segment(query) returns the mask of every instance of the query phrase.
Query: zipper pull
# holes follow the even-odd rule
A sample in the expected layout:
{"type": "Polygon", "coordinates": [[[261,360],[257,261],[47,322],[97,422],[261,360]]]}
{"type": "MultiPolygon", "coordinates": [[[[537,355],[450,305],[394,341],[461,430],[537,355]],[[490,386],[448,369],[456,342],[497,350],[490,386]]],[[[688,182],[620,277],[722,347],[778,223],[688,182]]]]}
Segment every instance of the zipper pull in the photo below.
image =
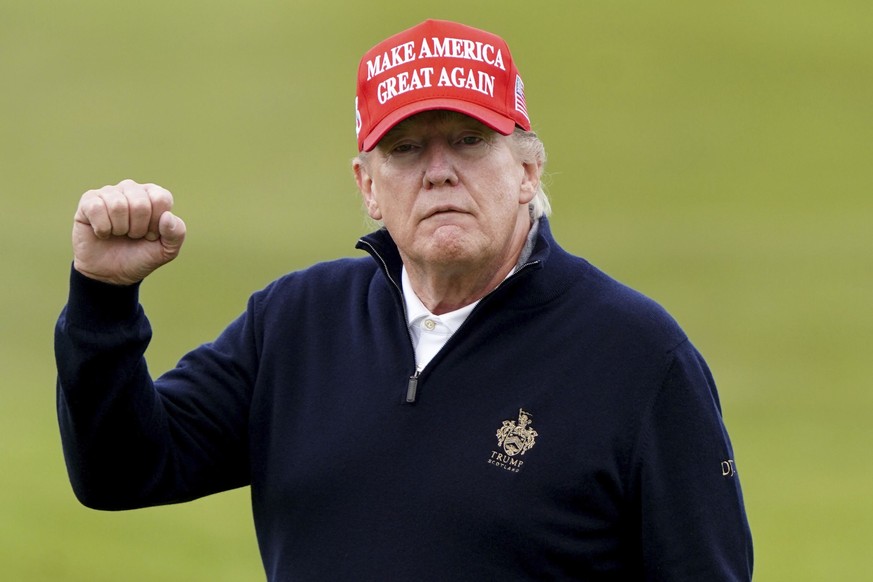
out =
{"type": "Polygon", "coordinates": [[[406,395],[405,402],[409,404],[414,403],[416,400],[418,381],[421,370],[417,368],[414,374],[409,378],[406,395]]]}

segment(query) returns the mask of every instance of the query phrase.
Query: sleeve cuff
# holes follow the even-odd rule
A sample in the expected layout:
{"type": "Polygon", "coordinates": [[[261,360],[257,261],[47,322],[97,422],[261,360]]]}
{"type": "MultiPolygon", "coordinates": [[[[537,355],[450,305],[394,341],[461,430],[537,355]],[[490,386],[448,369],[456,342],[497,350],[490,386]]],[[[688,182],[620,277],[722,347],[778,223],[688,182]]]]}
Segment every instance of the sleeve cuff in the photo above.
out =
{"type": "Polygon", "coordinates": [[[67,306],[67,319],[70,324],[85,327],[106,324],[116,324],[120,321],[133,320],[139,313],[139,291],[140,283],[127,286],[109,284],[89,278],[75,270],[71,264],[70,287],[67,306]]]}

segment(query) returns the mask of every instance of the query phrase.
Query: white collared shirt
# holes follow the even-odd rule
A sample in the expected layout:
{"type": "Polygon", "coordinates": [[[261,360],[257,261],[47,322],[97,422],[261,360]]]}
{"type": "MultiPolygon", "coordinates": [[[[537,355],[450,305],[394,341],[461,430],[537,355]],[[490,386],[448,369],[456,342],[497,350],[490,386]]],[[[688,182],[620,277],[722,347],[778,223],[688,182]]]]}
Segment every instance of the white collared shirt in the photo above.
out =
{"type": "Polygon", "coordinates": [[[479,301],[474,302],[457,310],[439,315],[432,314],[423,304],[413,290],[405,265],[402,270],[402,288],[406,306],[407,322],[415,351],[416,367],[418,371],[422,370],[448,341],[453,334],[458,330],[475,307],[479,301]]]}

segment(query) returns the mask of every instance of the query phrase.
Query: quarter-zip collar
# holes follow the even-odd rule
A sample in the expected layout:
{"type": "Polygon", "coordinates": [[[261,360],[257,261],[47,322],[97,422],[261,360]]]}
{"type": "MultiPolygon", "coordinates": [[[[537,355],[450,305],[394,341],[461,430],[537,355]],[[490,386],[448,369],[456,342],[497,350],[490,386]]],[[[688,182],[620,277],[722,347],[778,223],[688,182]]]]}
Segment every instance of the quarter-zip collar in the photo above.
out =
{"type": "MultiPolygon", "coordinates": [[[[584,276],[586,269],[578,267],[586,263],[564,252],[552,238],[548,220],[545,216],[539,220],[538,231],[529,243],[531,249],[526,248],[514,273],[505,279],[496,289],[479,301],[465,322],[455,335],[459,335],[479,313],[493,309],[525,309],[538,306],[550,301],[563,294],[570,285],[584,276]],[[567,262],[576,262],[576,268],[571,267],[567,262]],[[530,249],[530,256],[524,261],[524,256],[530,249]],[[555,268],[549,267],[554,262],[555,268]]],[[[409,334],[407,309],[402,291],[402,260],[396,245],[387,230],[383,228],[359,239],[356,247],[368,252],[375,261],[379,271],[384,275],[407,333],[409,334]]],[[[404,400],[408,404],[416,403],[421,383],[428,372],[430,365],[419,370],[412,360],[404,400]]],[[[435,364],[444,357],[442,349],[431,362],[435,364]]],[[[456,341],[454,335],[445,346],[456,341]]],[[[410,348],[412,352],[413,342],[410,335],[410,348]]]]}
{"type": "MultiPolygon", "coordinates": [[[[402,303],[402,291],[401,282],[403,263],[396,245],[388,230],[384,227],[359,239],[355,247],[366,251],[371,255],[397,292],[402,303]]],[[[548,219],[543,216],[539,221],[538,230],[529,256],[526,261],[516,266],[515,271],[501,286],[511,280],[531,266],[541,267],[543,262],[549,257],[554,242],[551,236],[548,219]]]]}

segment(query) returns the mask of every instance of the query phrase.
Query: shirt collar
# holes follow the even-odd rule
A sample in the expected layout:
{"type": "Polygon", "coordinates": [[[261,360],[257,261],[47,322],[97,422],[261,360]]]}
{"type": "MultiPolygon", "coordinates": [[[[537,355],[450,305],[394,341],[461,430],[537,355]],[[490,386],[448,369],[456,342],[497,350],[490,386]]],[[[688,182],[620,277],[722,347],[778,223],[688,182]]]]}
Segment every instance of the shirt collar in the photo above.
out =
{"type": "Polygon", "coordinates": [[[439,315],[435,315],[430,312],[414,292],[405,266],[403,266],[401,276],[401,285],[406,306],[407,325],[411,327],[423,319],[432,319],[446,326],[450,334],[454,333],[463,323],[478,303],[478,300],[468,305],[456,310],[439,315]]]}
{"type": "MultiPolygon", "coordinates": [[[[406,307],[407,324],[410,328],[424,319],[428,318],[446,326],[450,334],[454,333],[463,323],[481,299],[459,309],[437,316],[433,314],[427,309],[413,290],[405,265],[403,265],[401,275],[401,287],[406,307]]],[[[510,272],[506,278],[510,277],[516,271],[530,258],[539,229],[539,223],[535,220],[530,230],[516,266],[510,272]]]]}

